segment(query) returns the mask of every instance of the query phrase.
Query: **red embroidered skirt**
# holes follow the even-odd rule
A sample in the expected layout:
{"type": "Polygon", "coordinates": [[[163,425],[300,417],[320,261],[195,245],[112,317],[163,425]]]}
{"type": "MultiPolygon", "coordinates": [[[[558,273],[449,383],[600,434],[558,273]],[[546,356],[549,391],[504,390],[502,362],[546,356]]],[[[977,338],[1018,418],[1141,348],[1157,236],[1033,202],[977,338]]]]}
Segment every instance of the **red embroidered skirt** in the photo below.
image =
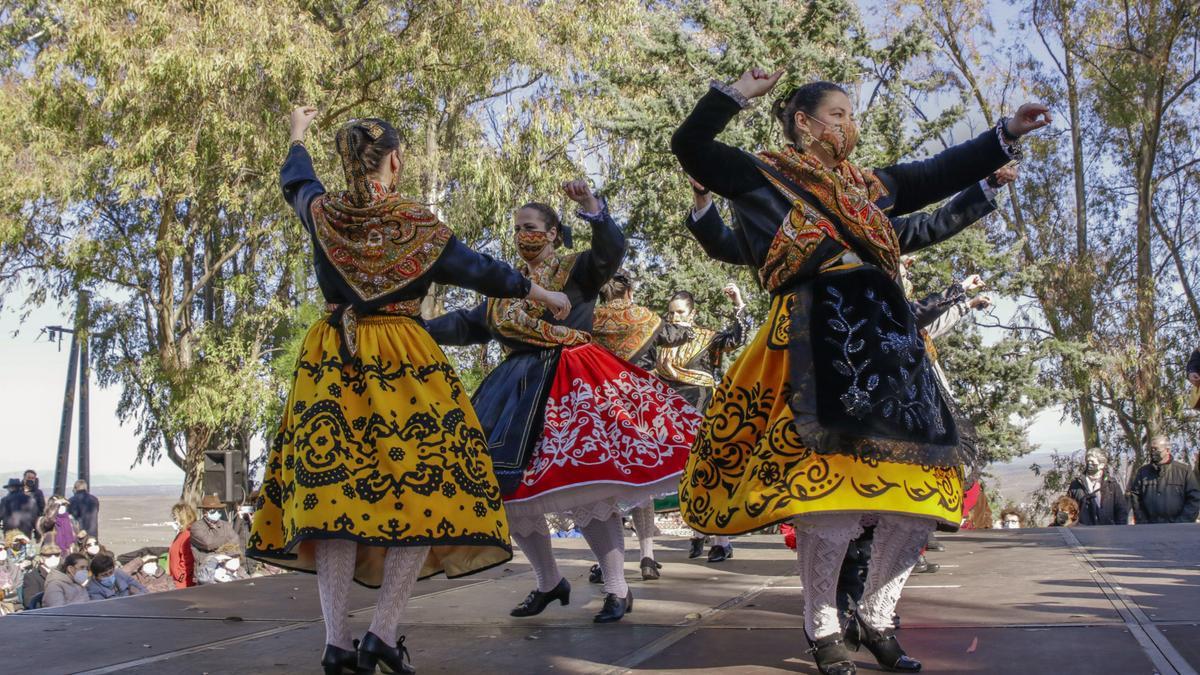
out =
{"type": "MultiPolygon", "coordinates": [[[[563,349],[546,404],[544,430],[519,487],[504,500],[511,522],[548,513],[572,514],[578,526],[594,518],[604,518],[633,507],[650,497],[675,492],[700,422],[700,415],[673,389],[645,371],[592,344],[563,349]]],[[[516,530],[528,530],[515,522],[516,530]]]]}

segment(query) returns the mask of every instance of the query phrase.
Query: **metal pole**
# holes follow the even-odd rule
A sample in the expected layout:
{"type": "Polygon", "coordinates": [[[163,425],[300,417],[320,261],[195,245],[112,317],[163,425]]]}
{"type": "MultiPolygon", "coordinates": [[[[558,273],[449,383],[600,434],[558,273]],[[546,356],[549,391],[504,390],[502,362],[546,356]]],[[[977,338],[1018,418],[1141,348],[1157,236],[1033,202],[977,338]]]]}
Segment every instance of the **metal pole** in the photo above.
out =
{"type": "Polygon", "coordinates": [[[66,494],[67,473],[69,457],[69,446],[71,431],[79,351],[78,335],[73,334],[69,356],[69,363],[63,402],[63,406],[54,482],[54,495],[62,496],[66,494]]]}
{"type": "Polygon", "coordinates": [[[79,294],[75,325],[75,335],[80,345],[79,368],[79,412],[78,443],[78,479],[87,481],[91,488],[90,469],[90,430],[89,407],[89,383],[90,375],[88,317],[90,293],[82,290],[79,294]]]}

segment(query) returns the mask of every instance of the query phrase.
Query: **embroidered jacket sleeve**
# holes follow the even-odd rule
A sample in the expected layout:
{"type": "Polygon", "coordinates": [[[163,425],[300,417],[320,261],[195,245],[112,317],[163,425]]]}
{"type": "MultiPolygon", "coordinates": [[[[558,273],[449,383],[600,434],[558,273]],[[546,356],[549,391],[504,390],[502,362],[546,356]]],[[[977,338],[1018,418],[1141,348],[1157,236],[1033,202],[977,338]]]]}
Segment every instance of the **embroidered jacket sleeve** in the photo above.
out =
{"type": "Polygon", "coordinates": [[[317,177],[308,150],[301,144],[295,144],[290,149],[280,173],[280,182],[284,198],[292,207],[306,229],[311,233],[313,229],[313,225],[310,207],[312,200],[327,191],[317,177]]]}
{"type": "Polygon", "coordinates": [[[487,300],[472,308],[456,310],[427,322],[424,326],[436,343],[442,345],[461,346],[486,343],[492,338],[487,325],[487,300]]]}
{"type": "Polygon", "coordinates": [[[949,197],[986,178],[1011,160],[1010,150],[1001,144],[997,128],[993,126],[973,139],[949,148],[928,159],[903,163],[875,170],[875,174],[883,183],[893,198],[890,214],[894,216],[908,214],[949,197]]]}
{"type": "Polygon", "coordinates": [[[744,306],[735,310],[734,315],[728,326],[714,335],[709,345],[708,351],[714,355],[718,355],[733,351],[740,347],[745,343],[747,336],[753,333],[752,319],[747,307],[744,306]]]}
{"type": "Polygon", "coordinates": [[[451,239],[432,270],[432,277],[435,282],[473,290],[487,297],[503,298],[524,297],[528,295],[532,282],[508,264],[497,260],[488,255],[477,252],[462,243],[456,237],[451,239]]]}
{"type": "Polygon", "coordinates": [[[578,216],[590,224],[592,231],[592,247],[579,255],[571,272],[571,280],[576,282],[586,298],[595,298],[599,293],[599,289],[618,271],[626,253],[627,245],[626,239],[620,228],[611,217],[607,204],[603,204],[600,213],[592,214],[578,212],[578,216]]]}
{"type": "Polygon", "coordinates": [[[906,253],[919,250],[948,239],[962,230],[995,210],[997,204],[987,198],[982,188],[977,183],[957,195],[946,204],[931,213],[918,212],[905,216],[893,217],[891,221],[898,237],[901,252],[906,253]]]}
{"type": "Polygon", "coordinates": [[[741,110],[741,105],[730,96],[720,91],[714,86],[700,100],[671,138],[671,149],[688,175],[713,192],[728,198],[736,197],[768,184],[766,180],[759,172],[749,155],[740,150],[717,141],[716,137],[741,110]]]}
{"type": "Polygon", "coordinates": [[[709,257],[722,262],[741,265],[749,265],[754,264],[747,259],[733,230],[727,226],[715,205],[711,202],[703,211],[697,214],[691,212],[686,216],[684,224],[697,240],[703,250],[709,257]]]}
{"type": "Polygon", "coordinates": [[[934,323],[940,335],[948,331],[950,327],[964,316],[966,312],[952,312],[960,304],[966,308],[966,294],[961,285],[955,282],[943,292],[931,294],[920,300],[910,302],[916,320],[918,328],[926,329],[932,339],[934,336],[934,323]],[[956,315],[944,322],[943,318],[952,313],[956,315]]]}

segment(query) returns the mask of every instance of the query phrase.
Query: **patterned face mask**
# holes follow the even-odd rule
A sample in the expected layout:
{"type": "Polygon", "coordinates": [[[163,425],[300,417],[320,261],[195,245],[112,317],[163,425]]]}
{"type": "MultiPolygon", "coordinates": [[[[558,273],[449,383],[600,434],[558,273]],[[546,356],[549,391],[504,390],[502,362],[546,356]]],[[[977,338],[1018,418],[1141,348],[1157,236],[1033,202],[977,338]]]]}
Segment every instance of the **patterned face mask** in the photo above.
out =
{"type": "Polygon", "coordinates": [[[547,244],[551,243],[550,233],[546,231],[534,231],[520,230],[515,233],[515,240],[518,250],[519,255],[528,262],[531,262],[539,256],[547,244]]]}
{"type": "Polygon", "coordinates": [[[856,123],[853,119],[837,123],[827,123],[814,117],[808,119],[821,123],[823,130],[813,141],[822,148],[838,163],[846,161],[856,146],[859,136],[859,131],[856,123]]]}

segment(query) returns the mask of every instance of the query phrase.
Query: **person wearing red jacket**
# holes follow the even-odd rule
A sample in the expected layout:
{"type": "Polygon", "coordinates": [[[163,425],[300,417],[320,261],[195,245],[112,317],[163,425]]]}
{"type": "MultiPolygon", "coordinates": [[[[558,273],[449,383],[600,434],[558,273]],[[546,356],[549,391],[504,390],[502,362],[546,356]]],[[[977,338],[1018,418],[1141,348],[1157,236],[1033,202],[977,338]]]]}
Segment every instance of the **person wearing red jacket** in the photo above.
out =
{"type": "Polygon", "coordinates": [[[175,588],[186,588],[196,585],[194,570],[194,556],[191,545],[190,527],[197,519],[196,511],[188,504],[181,502],[172,507],[173,524],[178,532],[169,549],[168,559],[169,573],[175,583],[175,588]]]}

